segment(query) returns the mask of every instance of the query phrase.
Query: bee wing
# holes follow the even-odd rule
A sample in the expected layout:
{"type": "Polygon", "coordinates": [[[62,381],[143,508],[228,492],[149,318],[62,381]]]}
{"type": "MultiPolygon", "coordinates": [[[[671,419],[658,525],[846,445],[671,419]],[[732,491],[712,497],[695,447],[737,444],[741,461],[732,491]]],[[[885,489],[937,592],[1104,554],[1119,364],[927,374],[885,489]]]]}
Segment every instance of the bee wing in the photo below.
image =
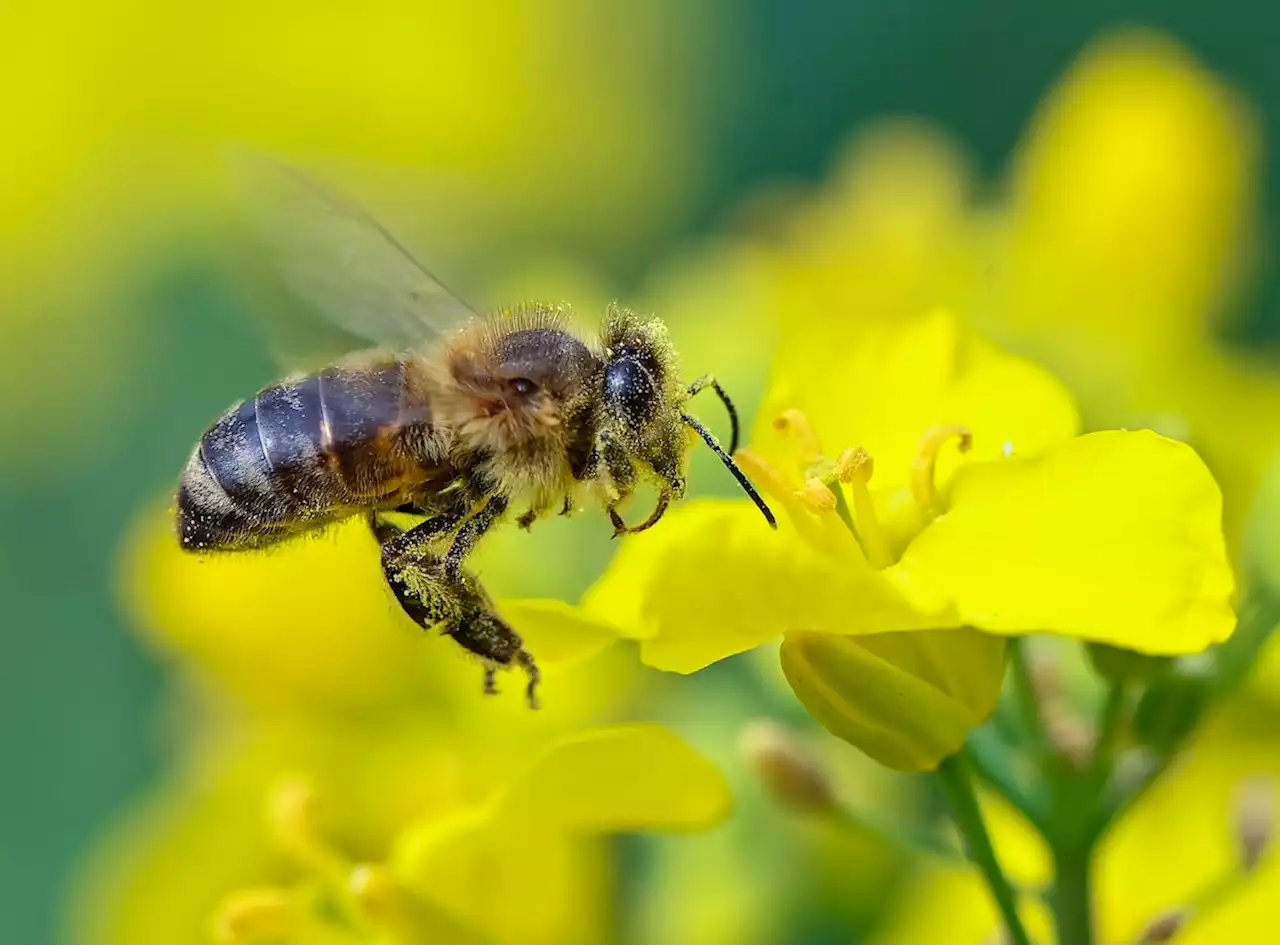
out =
{"type": "Polygon", "coordinates": [[[250,223],[275,254],[276,266],[290,291],[333,326],[351,336],[389,349],[402,350],[423,344],[476,314],[474,309],[451,292],[362,207],[299,170],[269,157],[242,152],[232,156],[246,193],[250,223]]]}

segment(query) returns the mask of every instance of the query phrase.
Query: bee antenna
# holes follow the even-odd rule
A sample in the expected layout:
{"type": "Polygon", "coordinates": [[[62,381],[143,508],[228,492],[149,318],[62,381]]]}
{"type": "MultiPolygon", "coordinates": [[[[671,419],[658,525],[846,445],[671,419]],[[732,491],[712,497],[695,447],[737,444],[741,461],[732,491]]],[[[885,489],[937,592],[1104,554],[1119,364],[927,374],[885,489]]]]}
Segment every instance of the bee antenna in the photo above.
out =
{"type": "Polygon", "coordinates": [[[772,528],[777,528],[776,518],[751,482],[733,460],[718,443],[713,434],[694,418],[682,411],[680,415],[684,423],[698,433],[703,440],[720,459],[746,493],[760,510],[772,528]]]}
{"type": "Polygon", "coordinates": [[[735,406],[727,393],[712,375],[705,375],[691,383],[687,390],[687,395],[691,397],[708,387],[712,388],[725,407],[731,424],[730,446],[728,452],[731,457],[737,450],[739,439],[739,419],[735,406]]]}

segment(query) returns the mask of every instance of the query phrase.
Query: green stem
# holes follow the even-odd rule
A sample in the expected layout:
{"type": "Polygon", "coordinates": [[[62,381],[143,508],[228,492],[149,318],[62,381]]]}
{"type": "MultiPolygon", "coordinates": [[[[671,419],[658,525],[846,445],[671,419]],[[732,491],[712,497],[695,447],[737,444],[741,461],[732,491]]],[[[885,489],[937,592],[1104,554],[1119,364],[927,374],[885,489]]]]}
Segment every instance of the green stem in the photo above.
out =
{"type": "Polygon", "coordinates": [[[967,742],[968,760],[978,778],[998,793],[1025,817],[1042,835],[1049,829],[1048,812],[1040,793],[1025,785],[1014,769],[1014,759],[993,729],[984,726],[972,731],[967,742]]]}
{"type": "Polygon", "coordinates": [[[1091,766],[1091,791],[1096,796],[1102,792],[1113,770],[1117,747],[1125,724],[1128,698],[1128,685],[1122,680],[1113,683],[1109,687],[1098,724],[1096,741],[1091,766]]]}
{"type": "Polygon", "coordinates": [[[1065,945],[1092,945],[1094,938],[1090,870],[1091,852],[1054,849],[1055,883],[1051,904],[1057,935],[1057,941],[1065,945]]]}
{"type": "Polygon", "coordinates": [[[1027,663],[1024,639],[1014,637],[1009,641],[1008,652],[1015,698],[1026,737],[1037,753],[1042,753],[1047,744],[1044,725],[1039,706],[1039,698],[1027,663]]]}
{"type": "Polygon", "coordinates": [[[966,841],[971,855],[985,877],[1005,924],[1012,945],[1030,945],[1030,940],[1018,914],[1015,894],[997,858],[979,806],[965,751],[960,752],[944,760],[938,768],[939,778],[947,794],[956,824],[966,841]]]}

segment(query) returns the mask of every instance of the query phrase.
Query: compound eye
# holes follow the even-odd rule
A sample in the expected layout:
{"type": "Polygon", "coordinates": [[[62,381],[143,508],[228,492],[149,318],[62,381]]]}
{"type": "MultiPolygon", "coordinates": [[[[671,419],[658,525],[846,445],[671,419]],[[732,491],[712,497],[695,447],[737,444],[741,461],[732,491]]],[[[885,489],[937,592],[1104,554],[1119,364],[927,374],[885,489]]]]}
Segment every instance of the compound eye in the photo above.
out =
{"type": "Polygon", "coordinates": [[[652,419],[656,409],[656,393],[650,373],[635,360],[625,358],[616,360],[609,364],[605,373],[605,396],[611,407],[623,422],[634,429],[652,419]]]}
{"type": "Polygon", "coordinates": [[[509,389],[515,394],[519,396],[526,397],[533,394],[538,390],[538,386],[535,382],[528,378],[522,377],[517,377],[508,382],[509,389]]]}

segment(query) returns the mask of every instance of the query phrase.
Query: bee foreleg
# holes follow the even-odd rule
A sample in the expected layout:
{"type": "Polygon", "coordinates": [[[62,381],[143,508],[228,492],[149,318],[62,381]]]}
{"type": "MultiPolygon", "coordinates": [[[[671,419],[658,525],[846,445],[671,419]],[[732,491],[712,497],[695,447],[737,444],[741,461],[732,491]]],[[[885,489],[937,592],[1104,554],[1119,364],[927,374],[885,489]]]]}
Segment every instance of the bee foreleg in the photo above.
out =
{"type": "Polygon", "coordinates": [[[464,559],[484,535],[506,512],[509,502],[505,495],[494,495],[469,518],[459,528],[445,558],[444,569],[445,576],[450,580],[456,582],[461,580],[461,566],[464,559]]]}
{"type": "Polygon", "coordinates": [[[464,574],[455,580],[448,577],[446,561],[423,545],[418,545],[391,559],[383,558],[384,573],[401,607],[414,622],[427,629],[438,627],[464,648],[480,657],[485,663],[484,688],[486,693],[496,692],[495,675],[498,668],[522,667],[528,678],[527,697],[531,707],[537,707],[536,691],[540,676],[534,659],[524,648],[522,639],[495,611],[485,591],[472,575],[464,574]]]}

